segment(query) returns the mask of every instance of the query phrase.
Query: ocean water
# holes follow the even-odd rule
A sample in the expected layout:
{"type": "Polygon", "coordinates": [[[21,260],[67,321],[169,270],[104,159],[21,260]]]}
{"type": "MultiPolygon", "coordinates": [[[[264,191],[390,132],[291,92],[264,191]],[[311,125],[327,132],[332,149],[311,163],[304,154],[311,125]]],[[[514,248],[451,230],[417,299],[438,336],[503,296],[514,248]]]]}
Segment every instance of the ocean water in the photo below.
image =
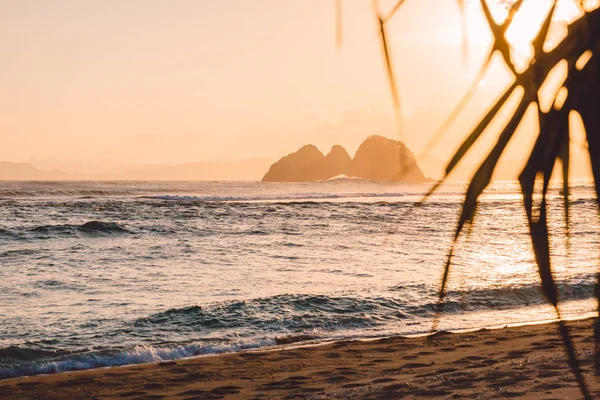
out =
{"type": "MultiPolygon", "coordinates": [[[[429,331],[436,308],[436,293],[466,185],[449,183],[427,203],[407,216],[406,211],[430,186],[343,179],[327,181],[297,184],[222,182],[171,183],[115,182],[0,182],[0,378],[163,360],[312,341],[423,333],[429,331]]],[[[464,329],[548,320],[556,317],[541,294],[517,183],[501,181],[492,185],[482,199],[473,231],[461,238],[450,277],[450,286],[439,329],[464,329]]],[[[564,302],[563,313],[574,319],[595,312],[594,281],[598,270],[599,228],[593,187],[578,181],[572,189],[570,247],[566,236],[558,186],[550,189],[550,206],[554,269],[564,302]]]]}

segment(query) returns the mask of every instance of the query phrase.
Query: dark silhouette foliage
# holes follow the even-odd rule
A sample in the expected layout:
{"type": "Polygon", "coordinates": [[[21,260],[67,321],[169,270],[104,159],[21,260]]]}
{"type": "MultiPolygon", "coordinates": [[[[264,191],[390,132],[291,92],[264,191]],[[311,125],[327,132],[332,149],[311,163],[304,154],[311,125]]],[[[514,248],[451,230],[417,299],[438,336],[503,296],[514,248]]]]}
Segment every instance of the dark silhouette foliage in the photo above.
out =
{"type": "MultiPolygon", "coordinates": [[[[518,105],[500,131],[491,150],[484,158],[469,183],[454,235],[454,242],[449,252],[440,285],[438,316],[434,321],[434,331],[443,306],[454,247],[465,227],[470,226],[474,220],[480,196],[490,183],[495,167],[529,108],[533,105],[537,108],[538,128],[537,138],[519,180],[529,227],[529,231],[543,292],[547,300],[554,307],[559,323],[559,330],[566,352],[570,369],[577,381],[583,397],[589,399],[591,395],[585,382],[570,333],[561,316],[559,305],[560,299],[553,275],[548,226],[546,196],[552,171],[559,160],[562,172],[566,232],[569,236],[569,156],[570,136],[569,115],[578,113],[584,125],[597,196],[600,200],[600,9],[584,10],[582,1],[574,0],[583,10],[581,17],[569,24],[566,36],[552,50],[545,50],[551,23],[559,0],[554,0],[547,13],[537,35],[532,42],[534,54],[524,71],[518,71],[512,59],[512,46],[504,36],[525,0],[495,0],[507,8],[507,17],[502,23],[495,23],[486,0],[479,0],[488,25],[493,35],[493,42],[489,55],[476,78],[474,85],[478,84],[487,69],[494,54],[499,51],[503,61],[514,76],[513,81],[499,99],[481,119],[456,152],[447,166],[442,182],[436,183],[423,200],[427,199],[448,176],[468,152],[515,93],[522,92],[518,105]],[[539,93],[554,67],[566,62],[567,76],[560,90],[567,93],[566,99],[560,99],[557,94],[549,111],[541,111],[539,93]],[[542,180],[541,193],[535,193],[535,182],[542,180]],[[541,201],[534,203],[534,194],[541,195],[541,201]]],[[[399,0],[388,14],[382,14],[374,0],[374,9],[379,25],[382,48],[394,106],[399,116],[400,99],[389,49],[389,39],[385,26],[406,1],[399,0]]],[[[452,123],[470,98],[470,89],[427,146],[433,145],[452,123]]],[[[596,319],[595,338],[596,375],[600,375],[600,319],[596,319]]],[[[464,0],[457,0],[463,17],[463,55],[466,51],[466,32],[464,21],[464,0]]],[[[596,295],[600,308],[600,275],[599,271],[596,295]]]]}

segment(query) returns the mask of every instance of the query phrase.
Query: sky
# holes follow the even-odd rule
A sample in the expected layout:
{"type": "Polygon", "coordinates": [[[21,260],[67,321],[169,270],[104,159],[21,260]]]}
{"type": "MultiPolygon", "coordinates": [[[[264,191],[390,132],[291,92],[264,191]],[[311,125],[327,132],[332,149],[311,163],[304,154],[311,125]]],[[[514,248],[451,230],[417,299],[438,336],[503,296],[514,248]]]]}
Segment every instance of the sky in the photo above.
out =
{"type": "MultiPolygon", "coordinates": [[[[434,149],[425,145],[469,86],[487,52],[491,39],[475,0],[468,5],[469,52],[466,62],[461,56],[460,17],[455,0],[408,0],[389,25],[393,60],[401,94],[402,130],[397,130],[371,0],[342,0],[342,48],[336,49],[336,20],[334,0],[0,0],[0,142],[0,160],[17,162],[53,156],[68,160],[91,161],[109,159],[133,163],[179,163],[195,161],[223,161],[251,157],[279,157],[311,142],[326,153],[333,144],[341,144],[352,154],[369,134],[380,134],[402,140],[417,154],[425,153],[445,160],[471,127],[507,84],[509,76],[498,61],[483,81],[464,115],[434,149]]],[[[381,0],[380,7],[388,11],[395,2],[381,0]]],[[[515,154],[529,141],[519,139],[515,154]]]]}

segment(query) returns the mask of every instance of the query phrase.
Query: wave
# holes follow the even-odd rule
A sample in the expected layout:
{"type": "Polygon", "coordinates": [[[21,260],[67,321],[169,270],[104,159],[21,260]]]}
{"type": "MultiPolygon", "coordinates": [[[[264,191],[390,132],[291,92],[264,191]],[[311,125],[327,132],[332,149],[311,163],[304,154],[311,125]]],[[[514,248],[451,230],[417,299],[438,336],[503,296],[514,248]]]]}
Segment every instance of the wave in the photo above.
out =
{"type": "Polygon", "coordinates": [[[419,193],[397,192],[370,193],[355,192],[351,193],[299,193],[265,195],[245,196],[206,196],[184,195],[167,195],[141,196],[141,198],[156,200],[188,202],[267,202],[287,201],[294,202],[298,201],[303,202],[313,200],[329,200],[359,198],[398,198],[421,195],[419,193]]]}
{"type": "MultiPolygon", "coordinates": [[[[477,289],[460,289],[447,291],[444,306],[444,313],[452,313],[470,311],[508,309],[535,305],[546,304],[547,301],[542,292],[541,285],[536,283],[526,285],[497,287],[477,289]]],[[[560,297],[563,301],[583,300],[595,298],[595,275],[586,275],[573,280],[556,282],[560,297]]],[[[412,316],[432,316],[437,310],[437,302],[416,305],[410,305],[403,309],[412,316]]],[[[406,286],[400,285],[389,288],[391,292],[413,293],[417,290],[430,296],[437,296],[437,287],[431,287],[423,285],[406,286]]]]}
{"type": "Polygon", "coordinates": [[[7,229],[0,228],[0,239],[4,238],[13,239],[19,239],[20,236],[17,234],[7,229]]]}
{"type": "Polygon", "coordinates": [[[16,258],[26,256],[35,255],[37,252],[37,250],[31,249],[20,249],[18,250],[8,250],[1,252],[0,253],[0,258],[9,258],[14,257],[16,258]]]}
{"type": "Polygon", "coordinates": [[[61,189],[33,188],[35,189],[0,190],[0,199],[4,200],[15,199],[55,198],[53,197],[64,198],[79,198],[83,199],[87,198],[129,196],[139,195],[142,191],[141,190],[113,189],[72,189],[74,190],[61,189]]]}
{"type": "Polygon", "coordinates": [[[113,222],[90,221],[78,226],[78,230],[89,233],[129,233],[129,231],[122,226],[117,223],[113,222]]]}
{"type": "MultiPolygon", "coordinates": [[[[8,187],[0,187],[0,200],[26,199],[31,200],[38,199],[65,198],[88,199],[107,197],[185,197],[204,197],[195,195],[206,189],[206,182],[112,182],[56,182],[51,185],[44,183],[22,183],[12,184],[8,187]],[[161,190],[170,193],[163,196],[160,195],[161,190]]],[[[392,182],[371,181],[357,178],[337,177],[330,180],[312,182],[264,184],[259,182],[222,182],[214,183],[217,187],[230,188],[237,186],[237,192],[269,192],[271,187],[275,187],[277,192],[288,185],[293,193],[297,187],[313,187],[317,190],[322,191],[328,187],[337,189],[341,186],[364,187],[372,186],[387,187],[398,187],[396,186],[418,188],[423,185],[415,184],[408,185],[392,182]]],[[[206,196],[207,199],[213,198],[218,199],[222,197],[240,198],[244,199],[244,196],[206,196]]],[[[420,191],[426,192],[426,188],[420,191]]]]}
{"type": "MultiPolygon", "coordinates": [[[[54,182],[50,183],[38,182],[12,182],[0,184],[0,200],[26,199],[27,200],[61,198],[90,199],[108,197],[132,197],[143,196],[170,199],[183,198],[200,199],[206,201],[232,201],[267,197],[283,198],[309,192],[308,196],[335,194],[339,194],[343,197],[362,195],[368,196],[370,192],[381,190],[383,195],[396,196],[400,194],[422,195],[428,191],[433,183],[411,183],[375,181],[341,175],[329,179],[313,182],[285,183],[237,182],[215,182],[209,184],[205,182],[54,182]],[[197,194],[208,190],[212,192],[216,189],[225,191],[220,194],[202,196],[197,194]],[[340,191],[357,193],[339,193],[340,191]],[[315,193],[309,194],[313,188],[315,193]]],[[[521,193],[518,182],[494,182],[485,193],[496,195],[521,193]]],[[[464,182],[452,182],[444,185],[437,194],[443,195],[464,195],[466,187],[464,182]]],[[[594,195],[594,184],[586,183],[577,185],[572,185],[570,189],[573,194],[594,195]]],[[[551,187],[551,193],[558,194],[562,187],[551,187]]]]}
{"type": "Polygon", "coordinates": [[[310,184],[341,184],[348,183],[362,185],[366,184],[383,185],[392,186],[403,185],[420,186],[424,186],[429,183],[410,183],[390,181],[380,180],[374,180],[357,177],[348,176],[344,174],[341,174],[330,178],[308,182],[310,184]]]}
{"type": "Polygon", "coordinates": [[[398,300],[386,298],[335,297],[325,295],[283,294],[274,296],[243,301],[224,302],[206,306],[194,306],[169,310],[151,316],[138,319],[133,323],[137,327],[152,327],[153,330],[175,326],[179,329],[192,329],[198,331],[208,329],[235,329],[238,335],[243,335],[245,327],[250,331],[257,329],[271,331],[275,329],[295,333],[305,333],[309,331],[333,331],[382,325],[380,317],[393,318],[407,318],[400,310],[402,305],[398,300]]]}
{"type": "Polygon", "coordinates": [[[26,362],[34,360],[41,360],[54,358],[58,356],[63,356],[71,354],[71,352],[58,350],[48,350],[15,346],[9,346],[4,348],[0,348],[0,360],[8,360],[20,362],[26,362]]]}
{"type": "MultiPolygon", "coordinates": [[[[397,295],[392,297],[367,297],[285,294],[242,301],[224,302],[206,306],[194,306],[169,310],[136,320],[133,324],[138,327],[149,326],[156,328],[160,326],[197,329],[210,328],[270,328],[277,326],[289,332],[301,333],[316,329],[324,331],[378,326],[391,320],[430,316],[437,311],[437,287],[433,285],[393,286],[389,291],[397,295]],[[403,300],[418,291],[423,301],[411,304],[403,300]]],[[[451,290],[447,292],[445,313],[481,310],[504,309],[547,303],[538,284],[501,288],[451,290]]],[[[573,281],[557,282],[562,300],[578,300],[594,298],[595,277],[591,275],[573,281]]]]}
{"type": "Polygon", "coordinates": [[[143,345],[129,349],[94,351],[75,353],[63,352],[59,358],[54,360],[47,360],[47,358],[60,354],[60,352],[41,351],[13,346],[0,350],[0,358],[5,363],[0,363],[0,379],[46,374],[106,367],[166,361],[196,356],[234,352],[276,345],[276,341],[272,339],[257,341],[240,341],[229,344],[197,342],[182,344],[167,344],[160,346],[143,345]],[[23,359],[30,362],[15,365],[6,365],[4,360],[14,360],[23,359]]]}
{"type": "Polygon", "coordinates": [[[89,234],[107,234],[132,233],[128,229],[118,223],[114,222],[90,221],[79,225],[66,224],[56,225],[41,225],[29,229],[29,232],[36,234],[68,235],[72,235],[78,232],[89,234]]]}
{"type": "Polygon", "coordinates": [[[29,229],[30,232],[37,233],[58,234],[73,233],[77,226],[73,225],[64,224],[62,225],[42,225],[34,227],[29,229]]]}
{"type": "MultiPolygon", "coordinates": [[[[239,203],[246,202],[313,202],[317,204],[324,202],[354,199],[361,199],[365,202],[373,202],[368,199],[393,199],[412,203],[421,200],[427,190],[419,190],[370,192],[350,191],[344,192],[340,191],[332,192],[330,187],[329,191],[312,192],[300,193],[296,192],[269,194],[260,194],[244,196],[220,196],[180,195],[168,194],[139,196],[140,199],[156,200],[176,202],[203,203],[220,202],[235,202],[239,203]]],[[[461,191],[441,191],[434,194],[425,204],[432,204],[436,201],[456,203],[464,198],[465,192],[461,191]]],[[[483,198],[483,202],[494,206],[507,204],[507,200],[503,198],[498,200],[497,196],[521,196],[517,192],[508,191],[488,193],[497,197],[483,198]]],[[[326,182],[331,181],[320,181],[313,183],[326,182]]],[[[589,199],[591,203],[595,199],[589,199]]],[[[520,197],[516,199],[520,202],[520,197]]]]}
{"type": "MultiPolygon", "coordinates": [[[[134,327],[148,329],[154,332],[174,327],[201,332],[208,330],[235,331],[237,335],[244,335],[245,329],[249,332],[281,330],[295,334],[305,334],[309,332],[331,332],[380,327],[394,320],[399,321],[433,316],[438,311],[437,296],[437,287],[433,285],[392,286],[389,290],[395,296],[385,297],[368,297],[286,294],[243,301],[224,302],[206,306],[194,306],[173,309],[135,320],[134,327]],[[419,293],[420,301],[409,302],[403,299],[414,298],[414,293],[419,293]]],[[[443,313],[448,314],[476,311],[501,310],[543,304],[547,303],[538,284],[501,288],[449,290],[447,294],[443,313]]],[[[573,281],[559,282],[558,287],[564,301],[590,299],[594,297],[595,277],[591,275],[573,281]]]]}
{"type": "MultiPolygon", "coordinates": [[[[68,351],[50,343],[31,343],[21,346],[10,346],[0,350],[0,378],[4,378],[112,366],[171,360],[187,357],[236,351],[310,341],[379,336],[389,331],[389,326],[404,326],[402,333],[424,333],[407,328],[426,317],[432,317],[437,311],[437,289],[436,285],[418,284],[389,287],[390,297],[367,297],[287,294],[237,301],[227,301],[201,306],[197,305],[170,309],[126,322],[124,326],[113,326],[107,331],[93,331],[93,343],[98,344],[98,337],[110,337],[112,343],[117,335],[128,335],[122,339],[128,343],[151,339],[155,344],[133,347],[92,350],[92,346],[74,351],[68,351]],[[193,342],[185,341],[191,332],[197,338],[193,342]],[[167,338],[171,341],[156,344],[161,338],[167,338]],[[415,293],[419,293],[420,301],[415,300],[415,293]]],[[[514,287],[467,290],[449,290],[443,310],[443,314],[509,309],[546,303],[538,285],[533,284],[514,287]]],[[[595,277],[590,275],[558,283],[564,301],[594,298],[595,277]]]]}
{"type": "Polygon", "coordinates": [[[78,291],[86,290],[86,286],[75,282],[70,282],[53,279],[46,280],[36,281],[34,285],[36,288],[40,288],[48,290],[57,290],[78,291]]]}
{"type": "Polygon", "coordinates": [[[264,199],[269,199],[269,197],[236,196],[206,196],[184,195],[156,195],[152,196],[141,196],[140,198],[156,200],[172,201],[193,202],[209,202],[248,201],[264,199]]]}
{"type": "Polygon", "coordinates": [[[348,176],[344,174],[341,174],[327,179],[324,181],[340,181],[357,180],[361,180],[361,178],[351,177],[348,176]]]}

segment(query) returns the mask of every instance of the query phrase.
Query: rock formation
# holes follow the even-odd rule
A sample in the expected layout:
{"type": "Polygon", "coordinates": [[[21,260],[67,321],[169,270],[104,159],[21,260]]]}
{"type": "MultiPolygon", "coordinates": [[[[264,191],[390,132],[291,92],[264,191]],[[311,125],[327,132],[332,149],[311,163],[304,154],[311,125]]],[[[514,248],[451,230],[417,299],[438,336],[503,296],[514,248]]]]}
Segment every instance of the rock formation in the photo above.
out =
{"type": "Polygon", "coordinates": [[[302,182],[313,181],[323,179],[322,167],[324,166],[325,156],[313,145],[305,145],[297,151],[282,158],[272,165],[262,180],[264,182],[302,182]]]}
{"type": "Polygon", "coordinates": [[[425,177],[417,164],[415,157],[411,151],[402,142],[379,136],[370,136],[359,147],[353,160],[349,176],[357,177],[370,180],[395,181],[420,182],[425,181],[425,177]]]}
{"type": "Polygon", "coordinates": [[[350,168],[352,161],[352,159],[346,150],[342,146],[338,145],[334,145],[329,153],[324,160],[324,164],[322,168],[324,179],[328,179],[340,175],[347,174],[350,168]]]}
{"type": "Polygon", "coordinates": [[[307,145],[297,151],[282,158],[271,166],[269,170],[263,178],[263,182],[303,182],[328,179],[340,175],[372,180],[422,182],[427,180],[420,169],[412,152],[401,142],[379,136],[370,136],[362,143],[353,160],[342,146],[335,145],[326,157],[313,145],[307,145]]]}

